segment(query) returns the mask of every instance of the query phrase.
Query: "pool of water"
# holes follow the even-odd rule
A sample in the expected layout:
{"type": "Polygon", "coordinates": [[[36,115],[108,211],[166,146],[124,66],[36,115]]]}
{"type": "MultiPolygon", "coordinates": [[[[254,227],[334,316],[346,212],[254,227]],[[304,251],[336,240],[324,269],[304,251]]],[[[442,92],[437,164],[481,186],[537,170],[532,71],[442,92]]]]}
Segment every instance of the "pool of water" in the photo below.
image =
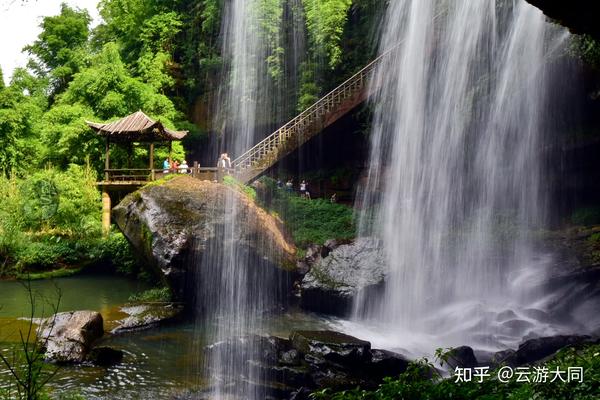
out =
{"type": "MultiPolygon", "coordinates": [[[[36,317],[52,314],[52,305],[58,304],[59,311],[84,310],[92,310],[108,314],[113,307],[125,303],[132,294],[146,289],[150,287],[145,283],[121,277],[108,275],[82,275],[78,276],[48,280],[32,281],[31,285],[36,301],[36,317]]],[[[0,281],[0,318],[11,318],[28,317],[30,312],[29,295],[22,282],[8,281],[0,281]]]]}
{"type": "MultiPolygon", "coordinates": [[[[74,366],[64,366],[52,382],[51,387],[55,394],[80,393],[87,399],[116,399],[123,400],[168,398],[174,394],[205,388],[203,350],[205,346],[214,342],[215,327],[189,321],[146,331],[115,336],[107,334],[98,344],[123,350],[125,354],[123,362],[116,366],[107,368],[88,365],[74,366]]],[[[120,306],[126,303],[131,294],[147,289],[146,285],[132,280],[111,276],[80,276],[50,281],[32,282],[32,288],[36,296],[36,318],[52,314],[52,305],[60,296],[59,311],[80,310],[95,310],[101,313],[105,320],[105,328],[123,315],[119,313],[120,306]]],[[[18,330],[27,327],[28,322],[19,318],[28,318],[30,311],[28,293],[19,282],[0,282],[0,349],[6,350],[18,340],[18,330]]],[[[292,330],[305,329],[326,329],[334,324],[333,320],[292,307],[285,312],[265,315],[261,324],[263,330],[255,333],[287,337],[292,330]]],[[[6,371],[0,367],[0,388],[6,380],[6,371]]]]}
{"type": "MultiPolygon", "coordinates": [[[[106,368],[83,366],[64,369],[53,383],[53,387],[59,392],[64,393],[75,390],[85,395],[87,399],[118,399],[122,400],[145,399],[161,399],[206,388],[203,353],[205,346],[214,342],[214,327],[199,326],[191,322],[184,322],[175,325],[124,335],[108,337],[99,343],[123,350],[125,354],[123,362],[117,366],[106,368]]],[[[293,309],[283,313],[264,317],[264,330],[256,333],[287,337],[292,330],[301,329],[325,329],[330,326],[331,320],[318,316],[293,309]]]]}

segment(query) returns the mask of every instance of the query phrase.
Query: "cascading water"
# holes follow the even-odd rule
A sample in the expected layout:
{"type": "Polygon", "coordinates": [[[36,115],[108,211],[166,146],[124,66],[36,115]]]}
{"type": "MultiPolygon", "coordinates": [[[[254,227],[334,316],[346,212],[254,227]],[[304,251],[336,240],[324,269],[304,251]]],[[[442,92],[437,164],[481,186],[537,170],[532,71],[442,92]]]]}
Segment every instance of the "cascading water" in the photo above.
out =
{"type": "MultiPolygon", "coordinates": [[[[232,189],[223,199],[225,212],[215,239],[195,262],[199,266],[198,277],[198,329],[208,330],[214,344],[205,351],[204,366],[209,375],[210,398],[221,399],[234,394],[246,399],[265,399],[266,393],[262,383],[265,379],[260,369],[261,357],[261,339],[255,335],[265,333],[262,324],[262,314],[269,311],[286,299],[281,289],[288,277],[266,259],[256,256],[242,239],[241,231],[253,221],[244,220],[240,198],[232,189]]],[[[286,88],[283,82],[286,68],[290,68],[282,53],[284,5],[281,1],[231,0],[226,2],[223,23],[223,54],[225,62],[222,87],[215,119],[216,125],[221,127],[221,150],[234,158],[250,148],[278,124],[289,106],[285,100],[286,88]]],[[[273,243],[255,243],[268,255],[273,243]]]]}
{"type": "Polygon", "coordinates": [[[220,130],[222,139],[221,150],[239,156],[281,125],[284,120],[291,117],[296,105],[295,94],[297,90],[298,68],[304,57],[305,45],[304,21],[300,0],[285,2],[278,0],[227,0],[225,4],[222,28],[222,52],[225,65],[215,118],[215,126],[220,130]]]}
{"type": "Polygon", "coordinates": [[[549,56],[562,46],[568,34],[546,22],[541,12],[522,1],[481,0],[398,0],[389,4],[380,52],[392,50],[377,70],[374,84],[380,89],[373,102],[375,107],[368,179],[363,191],[361,235],[380,237],[390,270],[383,295],[358,299],[355,312],[364,325],[377,325],[377,332],[389,331],[389,337],[380,339],[382,345],[411,347],[426,352],[442,345],[477,344],[495,349],[519,341],[531,324],[519,311],[534,303],[533,282],[522,277],[539,271],[547,256],[533,251],[526,237],[527,228],[543,222],[546,210],[543,146],[550,116],[546,114],[547,88],[552,77],[549,56]],[[513,310],[525,320],[510,323],[513,310]]]}

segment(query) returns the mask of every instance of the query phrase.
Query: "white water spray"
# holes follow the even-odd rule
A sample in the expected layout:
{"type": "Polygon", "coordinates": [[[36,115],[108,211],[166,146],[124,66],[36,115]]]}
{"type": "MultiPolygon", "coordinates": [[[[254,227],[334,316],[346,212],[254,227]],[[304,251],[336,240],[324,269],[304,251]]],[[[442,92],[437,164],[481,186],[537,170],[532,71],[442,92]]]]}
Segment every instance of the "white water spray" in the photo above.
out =
{"type": "Polygon", "coordinates": [[[363,193],[364,216],[361,225],[361,235],[381,237],[390,270],[383,296],[358,299],[356,310],[358,318],[376,325],[379,332],[390,332],[381,344],[412,347],[429,351],[441,345],[477,344],[495,348],[511,345],[536,328],[540,334],[546,327],[528,321],[520,312],[538,293],[528,293],[530,281],[514,284],[523,273],[543,270],[543,259],[533,252],[527,237],[527,230],[543,222],[547,208],[542,149],[549,117],[546,113],[546,90],[551,78],[548,57],[565,39],[565,34],[545,21],[541,12],[523,1],[465,0],[399,0],[390,3],[380,51],[395,48],[376,72],[375,84],[381,88],[374,101],[375,111],[368,181],[363,193]],[[513,309],[524,322],[510,322],[513,309]]]}

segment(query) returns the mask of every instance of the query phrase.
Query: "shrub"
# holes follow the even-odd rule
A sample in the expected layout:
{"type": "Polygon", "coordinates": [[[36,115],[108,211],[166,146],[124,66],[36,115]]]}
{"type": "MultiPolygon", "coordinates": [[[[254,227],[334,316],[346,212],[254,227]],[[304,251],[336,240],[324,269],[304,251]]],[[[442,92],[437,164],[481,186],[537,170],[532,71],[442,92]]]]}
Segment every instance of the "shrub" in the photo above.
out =
{"type": "Polygon", "coordinates": [[[68,266],[80,267],[87,263],[102,258],[104,254],[103,240],[101,234],[101,207],[100,196],[95,183],[95,173],[87,166],[71,165],[65,172],[50,168],[34,173],[26,177],[0,177],[0,275],[13,275],[68,266]]]}
{"type": "Polygon", "coordinates": [[[101,208],[100,195],[95,185],[96,178],[95,174],[91,168],[71,165],[64,173],[51,168],[33,174],[20,181],[21,209],[24,217],[23,224],[26,229],[39,231],[51,229],[58,230],[65,235],[81,237],[99,236],[101,231],[101,208]]]}
{"type": "Polygon", "coordinates": [[[110,261],[115,268],[117,272],[126,275],[136,275],[139,271],[139,267],[134,255],[130,244],[123,234],[120,232],[111,231],[110,235],[102,242],[102,257],[110,261]]]}

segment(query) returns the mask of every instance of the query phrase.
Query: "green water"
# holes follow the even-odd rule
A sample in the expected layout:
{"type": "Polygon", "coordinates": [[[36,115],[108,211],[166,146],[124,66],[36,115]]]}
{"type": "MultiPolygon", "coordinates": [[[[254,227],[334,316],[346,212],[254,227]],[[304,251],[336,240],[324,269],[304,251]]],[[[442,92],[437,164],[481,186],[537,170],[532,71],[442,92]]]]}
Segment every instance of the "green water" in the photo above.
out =
{"type": "MultiPolygon", "coordinates": [[[[106,368],[87,365],[64,367],[53,381],[51,387],[55,395],[73,392],[84,395],[86,399],[117,399],[121,400],[169,398],[176,394],[205,388],[203,365],[203,348],[214,341],[208,333],[215,328],[189,322],[183,322],[176,325],[116,336],[107,334],[98,344],[123,350],[125,354],[123,362],[117,366],[106,368]]],[[[131,294],[146,289],[145,285],[124,278],[99,276],[80,276],[49,281],[40,281],[31,283],[39,301],[56,302],[58,288],[61,294],[60,311],[89,309],[101,312],[105,320],[105,328],[124,316],[118,312],[119,306],[125,303],[131,294]]],[[[27,291],[18,282],[0,282],[0,343],[0,349],[7,350],[10,341],[16,341],[15,332],[27,326],[20,318],[28,316],[29,311],[27,291]]],[[[288,336],[292,329],[321,329],[329,326],[329,320],[293,308],[284,313],[264,316],[265,331],[255,333],[288,336]]],[[[7,372],[0,367],[0,388],[7,372]]],[[[48,314],[52,307],[46,306],[44,314],[48,314]]],[[[39,307],[36,316],[41,316],[43,310],[39,307]]]]}
{"type": "MultiPolygon", "coordinates": [[[[112,308],[125,303],[131,294],[147,289],[148,285],[140,282],[120,277],[97,275],[82,275],[74,277],[62,278],[52,280],[32,281],[31,285],[36,299],[36,318],[51,313],[54,305],[58,304],[59,311],[84,310],[93,310],[107,315],[112,308]]],[[[30,312],[28,293],[21,282],[0,281],[0,318],[11,318],[28,317],[30,312]]]]}

